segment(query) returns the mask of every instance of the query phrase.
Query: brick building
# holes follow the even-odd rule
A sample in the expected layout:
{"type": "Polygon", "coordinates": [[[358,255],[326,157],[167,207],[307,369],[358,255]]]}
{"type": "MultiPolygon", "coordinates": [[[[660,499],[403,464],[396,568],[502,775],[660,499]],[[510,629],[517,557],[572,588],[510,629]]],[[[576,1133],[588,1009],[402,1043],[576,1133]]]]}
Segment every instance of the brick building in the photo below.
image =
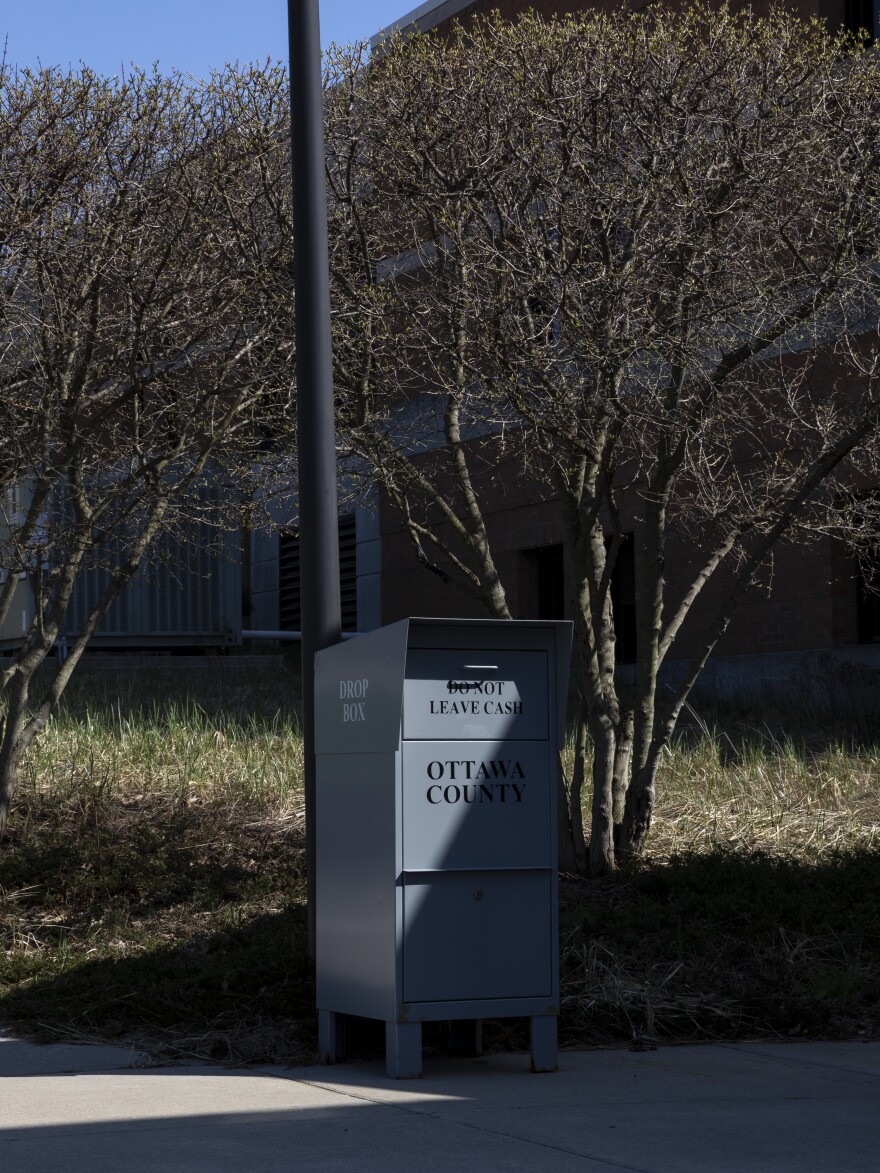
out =
{"type": "MultiPolygon", "coordinates": [[[[472,16],[497,11],[505,18],[512,19],[528,11],[550,17],[590,8],[612,11],[624,7],[635,12],[648,8],[652,0],[633,0],[629,3],[618,0],[428,0],[403,15],[391,25],[377,33],[372,42],[373,46],[378,45],[391,31],[415,29],[423,32],[434,29],[444,33],[454,21],[465,21],[472,16]]],[[[853,32],[865,30],[873,37],[880,37],[880,6],[876,0],[790,0],[783,7],[807,17],[814,17],[827,22],[831,28],[846,28],[853,32]]],[[[731,9],[749,8],[757,15],[766,14],[774,5],[767,0],[756,0],[752,3],[731,3],[731,9]]],[[[676,0],[670,0],[666,7],[676,8],[676,0]]]]}
{"type": "MultiPolygon", "coordinates": [[[[800,682],[820,678],[842,662],[880,667],[880,600],[866,589],[866,575],[854,556],[831,537],[818,537],[807,544],[781,543],[764,572],[762,582],[741,604],[705,675],[722,685],[753,687],[756,681],[789,688],[795,671],[800,682]]],[[[484,516],[511,613],[516,617],[559,618],[568,612],[562,553],[562,525],[557,501],[543,499],[526,474],[511,468],[510,475],[494,476],[480,488],[484,516]]],[[[377,500],[372,507],[357,509],[344,524],[350,549],[344,574],[352,604],[347,620],[362,630],[412,614],[466,616],[477,614],[474,603],[416,565],[410,541],[392,507],[377,500]]],[[[446,30],[452,22],[495,9],[512,19],[529,8],[551,16],[585,6],[575,0],[500,0],[429,0],[374,37],[374,47],[393,29],[446,30]]],[[[274,618],[284,613],[288,627],[298,619],[290,609],[290,586],[276,556],[276,539],[263,537],[254,548],[254,602],[259,626],[275,626],[274,618]]],[[[639,557],[637,540],[624,544],[613,587],[621,663],[635,659],[635,619],[640,602],[636,590],[635,559],[639,557]]],[[[805,16],[817,16],[833,26],[879,33],[880,0],[803,0],[792,7],[805,16]]],[[[693,567],[686,541],[670,542],[666,576],[673,598],[693,567]]],[[[724,569],[708,587],[696,607],[707,613],[726,587],[724,569]]],[[[675,657],[687,657],[693,649],[684,642],[676,647],[675,657]]],[[[627,525],[632,533],[637,509],[634,502],[627,525]]]]}

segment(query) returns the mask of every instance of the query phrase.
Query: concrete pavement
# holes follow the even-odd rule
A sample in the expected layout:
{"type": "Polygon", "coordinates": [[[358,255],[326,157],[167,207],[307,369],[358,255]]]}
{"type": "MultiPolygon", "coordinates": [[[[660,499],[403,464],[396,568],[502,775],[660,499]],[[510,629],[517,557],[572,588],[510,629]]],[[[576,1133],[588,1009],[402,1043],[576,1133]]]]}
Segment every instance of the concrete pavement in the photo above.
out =
{"type": "Polygon", "coordinates": [[[800,1173],[870,1173],[880,1169],[880,1043],[735,1044],[661,1048],[655,1051],[604,1050],[561,1053],[558,1074],[531,1075],[526,1055],[503,1055],[474,1060],[426,1060],[423,1080],[396,1084],[386,1079],[382,1064],[238,1070],[203,1066],[145,1068],[145,1057],[121,1048],[32,1044],[0,1034],[0,1167],[4,1173],[223,1173],[291,1173],[353,1171],[360,1173],[521,1173],[630,1170],[642,1173],[693,1173],[697,1171],[800,1173]]]}

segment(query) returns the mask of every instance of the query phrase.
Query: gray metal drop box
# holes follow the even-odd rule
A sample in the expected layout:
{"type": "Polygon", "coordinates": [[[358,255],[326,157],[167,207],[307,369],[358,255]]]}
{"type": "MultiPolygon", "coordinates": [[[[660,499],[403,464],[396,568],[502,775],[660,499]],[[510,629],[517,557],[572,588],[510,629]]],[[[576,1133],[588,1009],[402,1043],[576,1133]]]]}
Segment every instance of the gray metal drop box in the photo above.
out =
{"type": "Polygon", "coordinates": [[[400,1078],[421,1074],[421,1023],[434,1020],[472,1022],[475,1041],[483,1017],[529,1016],[533,1070],[555,1070],[558,979],[556,841],[557,754],[562,743],[571,643],[570,622],[420,619],[414,617],[326,649],[316,657],[316,948],[320,1051],[329,1060],[342,1057],[344,1015],[357,1015],[385,1021],[388,1075],[400,1078]]]}

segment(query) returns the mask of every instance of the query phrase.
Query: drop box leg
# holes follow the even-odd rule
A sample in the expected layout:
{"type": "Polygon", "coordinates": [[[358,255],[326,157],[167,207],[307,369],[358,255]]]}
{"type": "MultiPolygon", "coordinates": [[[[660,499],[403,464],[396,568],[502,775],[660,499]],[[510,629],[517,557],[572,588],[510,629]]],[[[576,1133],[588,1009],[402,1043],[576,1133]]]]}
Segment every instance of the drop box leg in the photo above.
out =
{"type": "Polygon", "coordinates": [[[422,1074],[422,1034],[421,1023],[408,1023],[386,1022],[386,1070],[388,1077],[397,1079],[420,1078],[422,1074]]]}
{"type": "Polygon", "coordinates": [[[319,1056],[325,1063],[332,1063],[345,1058],[345,1020],[344,1015],[325,1010],[318,1010],[318,1044],[319,1056]]]}
{"type": "Polygon", "coordinates": [[[555,1015],[532,1016],[530,1021],[531,1037],[531,1071],[536,1072],[555,1072],[558,1066],[557,1049],[557,1020],[555,1015]]]}

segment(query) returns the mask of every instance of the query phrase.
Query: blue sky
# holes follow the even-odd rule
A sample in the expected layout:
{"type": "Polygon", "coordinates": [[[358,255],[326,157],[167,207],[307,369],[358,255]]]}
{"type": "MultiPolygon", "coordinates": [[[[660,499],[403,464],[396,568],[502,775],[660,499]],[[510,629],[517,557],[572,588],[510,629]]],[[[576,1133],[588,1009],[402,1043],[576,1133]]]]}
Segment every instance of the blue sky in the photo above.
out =
{"type": "MultiPolygon", "coordinates": [[[[176,67],[187,73],[201,74],[226,62],[287,58],[287,0],[7,0],[0,4],[0,43],[5,39],[7,61],[20,65],[77,65],[81,60],[99,72],[113,74],[130,62],[149,67],[157,58],[163,68],[176,67]]],[[[364,40],[417,5],[417,0],[320,0],[322,43],[364,40]]]]}

